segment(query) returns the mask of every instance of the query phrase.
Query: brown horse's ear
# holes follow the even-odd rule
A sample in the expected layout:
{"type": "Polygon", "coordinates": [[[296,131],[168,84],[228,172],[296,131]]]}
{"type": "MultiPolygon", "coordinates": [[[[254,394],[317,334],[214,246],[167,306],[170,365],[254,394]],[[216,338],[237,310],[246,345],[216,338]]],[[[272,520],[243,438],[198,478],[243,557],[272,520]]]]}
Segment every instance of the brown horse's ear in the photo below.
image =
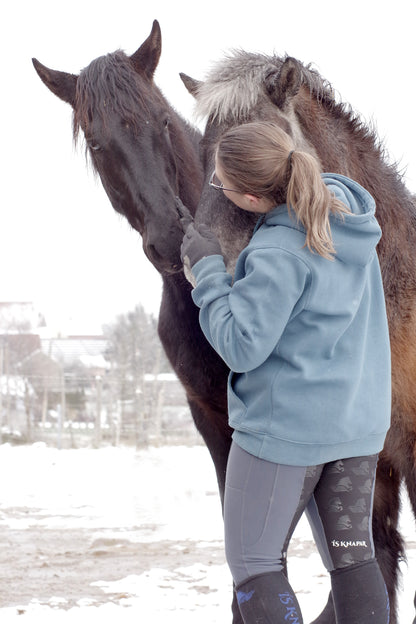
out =
{"type": "Polygon", "coordinates": [[[275,67],[266,75],[265,82],[266,89],[273,103],[281,109],[284,109],[285,107],[298,92],[301,84],[301,70],[298,60],[287,56],[279,72],[275,67]]]}
{"type": "Polygon", "coordinates": [[[137,73],[144,73],[149,80],[152,80],[161,55],[161,31],[160,26],[157,20],[154,20],[151,32],[149,36],[135,53],[130,58],[137,73]]]}
{"type": "Polygon", "coordinates": [[[58,97],[74,107],[75,105],[76,83],[77,85],[78,76],[64,72],[50,69],[40,63],[37,59],[33,58],[32,61],[35,68],[39,76],[46,86],[58,97]]]}
{"type": "Polygon", "coordinates": [[[189,93],[195,97],[197,96],[199,88],[203,84],[202,82],[192,78],[184,73],[179,73],[180,77],[185,86],[189,93]]]}

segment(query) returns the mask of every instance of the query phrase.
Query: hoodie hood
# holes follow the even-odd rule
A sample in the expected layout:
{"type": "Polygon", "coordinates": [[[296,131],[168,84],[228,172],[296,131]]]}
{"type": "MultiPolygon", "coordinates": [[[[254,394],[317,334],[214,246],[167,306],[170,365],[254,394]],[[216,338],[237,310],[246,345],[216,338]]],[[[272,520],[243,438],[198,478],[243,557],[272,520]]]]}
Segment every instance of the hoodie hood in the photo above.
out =
{"type": "Polygon", "coordinates": [[[326,173],[321,176],[325,184],[332,193],[350,209],[351,213],[342,216],[338,215],[332,217],[330,221],[333,241],[337,257],[344,262],[365,266],[373,259],[377,245],[381,237],[381,229],[375,217],[375,201],[368,191],[356,182],[339,174],[326,173]]]}
{"type": "MultiPolygon", "coordinates": [[[[325,184],[332,193],[349,208],[351,212],[340,215],[331,215],[330,220],[332,237],[337,257],[340,261],[351,264],[355,264],[364,267],[373,259],[377,245],[381,237],[381,229],[375,217],[375,202],[372,196],[358,183],[340,174],[325,173],[321,175],[325,184]]],[[[296,218],[292,211],[288,212],[286,205],[282,205],[271,211],[265,218],[266,223],[272,225],[285,225],[298,228],[303,230],[302,224],[296,222],[296,218]]]]}

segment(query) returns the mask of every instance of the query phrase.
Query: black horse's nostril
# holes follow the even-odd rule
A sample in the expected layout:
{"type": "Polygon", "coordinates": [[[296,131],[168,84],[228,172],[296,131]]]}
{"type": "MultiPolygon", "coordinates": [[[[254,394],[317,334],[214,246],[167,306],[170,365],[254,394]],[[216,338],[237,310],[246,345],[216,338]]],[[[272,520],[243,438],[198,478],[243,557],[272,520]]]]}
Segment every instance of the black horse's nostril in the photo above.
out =
{"type": "Polygon", "coordinates": [[[145,245],[144,246],[144,250],[147,256],[153,259],[154,258],[160,257],[160,255],[156,250],[155,246],[152,244],[147,244],[145,245]]]}
{"type": "Polygon", "coordinates": [[[166,262],[163,256],[161,255],[153,244],[147,244],[149,245],[144,245],[144,249],[145,253],[148,258],[156,268],[161,269],[166,262]]]}

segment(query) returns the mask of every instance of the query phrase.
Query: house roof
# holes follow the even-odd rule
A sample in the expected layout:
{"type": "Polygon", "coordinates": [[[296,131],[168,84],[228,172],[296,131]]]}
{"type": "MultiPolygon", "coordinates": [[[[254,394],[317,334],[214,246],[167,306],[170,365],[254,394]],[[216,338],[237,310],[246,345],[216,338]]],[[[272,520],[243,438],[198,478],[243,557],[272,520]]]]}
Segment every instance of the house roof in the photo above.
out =
{"type": "Polygon", "coordinates": [[[87,358],[94,358],[98,356],[103,356],[106,350],[108,342],[106,338],[102,336],[79,336],[68,336],[64,338],[42,338],[41,343],[42,351],[53,359],[64,363],[68,364],[80,359],[87,358]]]}

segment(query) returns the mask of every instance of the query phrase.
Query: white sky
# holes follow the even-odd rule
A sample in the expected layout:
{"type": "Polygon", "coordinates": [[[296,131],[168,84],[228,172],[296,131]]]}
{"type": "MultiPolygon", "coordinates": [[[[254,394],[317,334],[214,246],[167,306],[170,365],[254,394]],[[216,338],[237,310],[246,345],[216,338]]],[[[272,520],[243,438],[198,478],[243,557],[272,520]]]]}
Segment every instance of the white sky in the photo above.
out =
{"type": "Polygon", "coordinates": [[[116,0],[72,0],[69,4],[50,0],[7,2],[2,10],[1,59],[2,89],[1,107],[2,127],[2,204],[0,214],[0,301],[34,300],[52,324],[65,328],[68,318],[87,331],[98,330],[102,323],[140,303],[156,314],[160,297],[160,278],[142,252],[140,237],[114,212],[98,180],[87,169],[82,147],[75,151],[72,144],[71,108],[47,91],[32,67],[31,56],[52,68],[77,73],[94,58],[121,48],[131,55],[150,33],[153,19],[159,19],[162,31],[162,55],[155,79],[170,102],[185,118],[192,119],[193,101],[178,77],[180,71],[202,80],[211,63],[233,48],[295,56],[304,62],[311,62],[349,104],[366,118],[374,120],[392,158],[406,168],[408,187],[416,193],[416,156],[414,122],[415,85],[411,61],[414,57],[414,0],[397,0],[392,4],[372,0],[335,3],[331,0],[295,1],[257,0],[249,10],[249,3],[212,0],[204,8],[193,0],[116,0]]]}

